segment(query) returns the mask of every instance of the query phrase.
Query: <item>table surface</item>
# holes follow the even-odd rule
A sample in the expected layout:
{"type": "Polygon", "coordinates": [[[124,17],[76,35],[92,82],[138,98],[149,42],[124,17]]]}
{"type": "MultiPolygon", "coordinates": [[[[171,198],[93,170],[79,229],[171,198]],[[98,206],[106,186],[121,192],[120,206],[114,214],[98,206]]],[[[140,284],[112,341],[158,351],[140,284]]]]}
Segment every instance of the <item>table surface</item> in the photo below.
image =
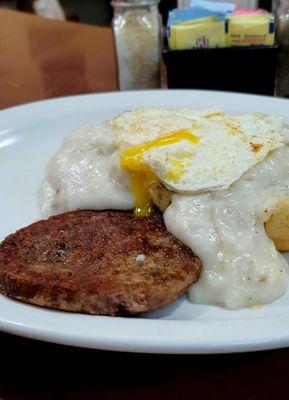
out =
{"type": "Polygon", "coordinates": [[[48,20],[31,15],[0,8],[0,108],[7,107],[28,102],[47,98],[94,92],[100,92],[118,90],[117,73],[112,31],[108,28],[89,26],[73,23],[48,20]]]}
{"type": "MultiPolygon", "coordinates": [[[[289,349],[252,353],[211,356],[177,356],[147,355],[93,351],[49,344],[0,333],[1,358],[0,377],[0,400],[33,399],[144,399],[210,399],[259,400],[276,398],[286,398],[289,394],[289,349]]],[[[51,97],[83,93],[114,90],[117,88],[116,67],[111,29],[45,20],[29,15],[0,9],[0,108],[51,97]]]]}

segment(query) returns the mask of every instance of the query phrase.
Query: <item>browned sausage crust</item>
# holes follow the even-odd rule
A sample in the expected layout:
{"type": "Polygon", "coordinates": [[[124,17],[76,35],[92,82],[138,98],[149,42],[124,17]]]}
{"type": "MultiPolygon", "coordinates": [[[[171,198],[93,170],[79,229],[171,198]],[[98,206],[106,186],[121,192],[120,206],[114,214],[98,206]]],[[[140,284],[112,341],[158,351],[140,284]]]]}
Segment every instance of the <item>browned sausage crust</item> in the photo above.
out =
{"type": "Polygon", "coordinates": [[[0,292],[10,297],[41,306],[70,311],[106,315],[128,315],[146,312],[165,305],[178,298],[190,285],[198,280],[201,267],[200,259],[166,230],[162,217],[157,214],[144,218],[137,218],[131,212],[117,211],[77,211],[61,214],[35,223],[7,237],[0,246],[0,292]]]}

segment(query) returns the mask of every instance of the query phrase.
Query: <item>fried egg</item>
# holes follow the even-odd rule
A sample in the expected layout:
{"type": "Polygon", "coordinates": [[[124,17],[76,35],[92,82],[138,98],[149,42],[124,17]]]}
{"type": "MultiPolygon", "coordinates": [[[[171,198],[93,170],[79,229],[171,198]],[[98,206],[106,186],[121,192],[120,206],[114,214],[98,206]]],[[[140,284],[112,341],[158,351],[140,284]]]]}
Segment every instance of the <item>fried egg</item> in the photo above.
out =
{"type": "Polygon", "coordinates": [[[123,113],[111,121],[116,134],[121,156],[121,166],[131,174],[131,187],[136,200],[136,214],[141,215],[148,215],[151,209],[148,191],[149,185],[153,182],[160,181],[171,191],[178,193],[191,194],[228,189],[235,182],[247,171],[255,165],[265,159],[270,152],[286,144],[286,137],[282,118],[278,116],[270,116],[258,113],[230,116],[220,110],[212,110],[194,111],[187,109],[172,110],[143,108],[133,111],[123,113]]]}

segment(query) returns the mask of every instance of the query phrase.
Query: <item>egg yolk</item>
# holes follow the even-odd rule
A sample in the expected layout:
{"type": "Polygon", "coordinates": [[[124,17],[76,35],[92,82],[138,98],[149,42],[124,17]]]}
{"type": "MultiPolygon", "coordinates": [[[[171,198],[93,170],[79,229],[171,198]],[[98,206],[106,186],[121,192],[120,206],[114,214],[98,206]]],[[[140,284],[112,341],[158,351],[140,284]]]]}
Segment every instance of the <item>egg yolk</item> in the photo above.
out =
{"type": "MultiPolygon", "coordinates": [[[[161,181],[153,172],[150,167],[143,162],[143,153],[154,148],[170,145],[181,141],[186,140],[194,144],[199,144],[199,138],[192,134],[190,130],[186,129],[182,129],[159,137],[151,141],[139,145],[133,146],[122,151],[120,158],[120,162],[121,166],[130,172],[131,178],[131,189],[135,199],[135,215],[140,217],[151,215],[153,208],[153,204],[149,193],[149,189],[152,184],[161,181]]],[[[171,173],[176,179],[179,173],[177,174],[171,173]]]]}

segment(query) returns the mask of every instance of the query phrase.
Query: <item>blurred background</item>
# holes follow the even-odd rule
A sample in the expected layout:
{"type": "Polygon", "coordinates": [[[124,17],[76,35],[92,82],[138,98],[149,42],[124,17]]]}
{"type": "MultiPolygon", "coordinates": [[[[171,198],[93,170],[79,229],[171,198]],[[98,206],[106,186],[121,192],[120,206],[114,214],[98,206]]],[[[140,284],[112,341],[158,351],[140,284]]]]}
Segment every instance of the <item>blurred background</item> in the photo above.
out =
{"type": "MultiPolygon", "coordinates": [[[[113,28],[118,66],[118,81],[120,90],[131,90],[166,87],[174,89],[185,88],[232,91],[289,97],[289,0],[210,0],[218,4],[211,4],[196,0],[191,4],[192,0],[166,0],[154,1],[144,9],[145,17],[136,18],[137,14],[130,14],[126,7],[116,6],[114,11],[110,0],[0,0],[0,6],[57,20],[75,21],[77,29],[80,24],[113,28]],[[227,11],[222,14],[221,7],[233,10],[232,3],[237,7],[236,16],[224,17],[227,11]],[[220,10],[216,21],[209,10],[210,7],[220,10]],[[200,7],[202,11],[191,11],[196,5],[200,7]],[[194,18],[203,22],[193,25],[194,18]],[[169,22],[167,22],[169,12],[173,9],[169,22]],[[162,26],[159,18],[158,7],[162,18],[162,26]],[[193,18],[189,12],[197,13],[193,18]],[[179,10],[190,5],[187,10],[179,10]],[[199,16],[204,14],[208,19],[199,16]]],[[[138,1],[130,1],[133,7],[139,7],[138,1]]]]}
{"type": "MultiPolygon", "coordinates": [[[[110,25],[113,12],[110,0],[58,0],[64,10],[66,19],[88,24],[101,25],[105,26],[110,25]]],[[[33,4],[34,0],[0,0],[0,7],[5,7],[21,11],[34,12],[33,4]]],[[[163,17],[164,23],[165,24],[167,19],[168,11],[178,6],[185,6],[188,0],[160,0],[160,11],[163,17]]],[[[259,7],[271,11],[272,1],[270,0],[232,0],[231,2],[243,7],[247,6],[253,8],[259,7]]]]}

